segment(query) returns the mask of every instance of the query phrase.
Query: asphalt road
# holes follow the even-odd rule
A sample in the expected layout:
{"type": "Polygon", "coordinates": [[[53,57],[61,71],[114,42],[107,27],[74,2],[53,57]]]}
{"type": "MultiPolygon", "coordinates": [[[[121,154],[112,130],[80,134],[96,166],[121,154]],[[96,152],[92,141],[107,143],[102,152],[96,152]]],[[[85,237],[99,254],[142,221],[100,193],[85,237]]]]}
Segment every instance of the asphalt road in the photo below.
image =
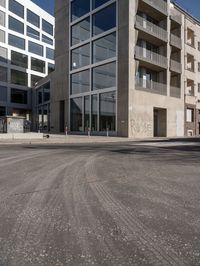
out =
{"type": "Polygon", "coordinates": [[[184,146],[180,143],[130,143],[63,145],[0,145],[0,266],[25,266],[98,265],[116,266],[121,265],[150,265],[155,266],[176,265],[200,265],[200,148],[199,143],[188,143],[184,146]]]}

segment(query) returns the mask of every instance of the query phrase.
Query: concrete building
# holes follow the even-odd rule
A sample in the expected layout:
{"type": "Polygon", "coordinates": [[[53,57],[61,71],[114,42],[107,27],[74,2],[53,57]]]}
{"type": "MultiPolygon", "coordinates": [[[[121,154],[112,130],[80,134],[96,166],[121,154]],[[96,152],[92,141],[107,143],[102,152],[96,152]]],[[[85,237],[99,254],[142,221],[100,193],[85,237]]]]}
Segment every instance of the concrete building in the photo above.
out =
{"type": "Polygon", "coordinates": [[[54,70],[54,17],[49,14],[29,0],[0,0],[0,116],[9,115],[20,116],[24,116],[29,120],[32,108],[32,89],[38,81],[54,70]]]}
{"type": "Polygon", "coordinates": [[[200,52],[192,46],[200,49],[196,34],[200,37],[199,22],[192,17],[179,7],[167,0],[58,0],[55,6],[55,70],[51,78],[50,117],[50,130],[55,133],[64,132],[66,125],[70,132],[83,134],[89,130],[94,134],[107,134],[120,136],[137,138],[148,137],[170,137],[199,134],[199,127],[197,127],[197,117],[199,113],[197,85],[199,77],[197,69],[200,52]],[[194,95],[188,95],[191,91],[193,87],[194,95]]]}

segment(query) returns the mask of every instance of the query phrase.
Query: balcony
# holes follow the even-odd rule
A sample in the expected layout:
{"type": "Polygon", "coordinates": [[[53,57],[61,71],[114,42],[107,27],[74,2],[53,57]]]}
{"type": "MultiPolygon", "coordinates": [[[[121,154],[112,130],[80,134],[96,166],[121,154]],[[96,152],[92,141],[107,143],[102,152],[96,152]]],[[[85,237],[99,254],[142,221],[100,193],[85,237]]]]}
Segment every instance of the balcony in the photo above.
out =
{"type": "Polygon", "coordinates": [[[167,31],[156,25],[148,21],[144,18],[140,16],[137,15],[136,18],[136,24],[135,24],[137,29],[144,31],[149,34],[153,35],[153,36],[166,42],[167,42],[167,31]]]}
{"type": "Polygon", "coordinates": [[[167,95],[167,85],[162,83],[156,82],[151,80],[147,80],[140,78],[136,77],[136,84],[135,88],[138,90],[145,91],[151,93],[163,95],[167,95]]]}
{"type": "Polygon", "coordinates": [[[170,70],[177,73],[181,74],[182,72],[182,64],[181,63],[171,59],[170,62],[170,70]]]}
{"type": "Polygon", "coordinates": [[[147,48],[141,48],[143,47],[136,46],[135,53],[136,60],[137,59],[147,62],[151,64],[154,64],[163,68],[167,69],[167,58],[164,56],[157,53],[152,52],[146,49],[147,48]]]}
{"type": "Polygon", "coordinates": [[[170,86],[170,97],[181,98],[181,88],[179,87],[170,86]]]}
{"type": "Polygon", "coordinates": [[[142,1],[149,5],[153,7],[155,9],[166,15],[167,15],[167,3],[165,1],[161,0],[157,1],[159,0],[144,0],[142,1]]]}
{"type": "Polygon", "coordinates": [[[182,49],[182,42],[181,38],[180,38],[177,36],[173,34],[170,34],[170,44],[180,49],[182,49]]]}
{"type": "Polygon", "coordinates": [[[171,12],[170,16],[171,20],[172,20],[179,24],[180,26],[182,23],[182,18],[180,14],[173,9],[170,9],[170,14],[171,12]]]}

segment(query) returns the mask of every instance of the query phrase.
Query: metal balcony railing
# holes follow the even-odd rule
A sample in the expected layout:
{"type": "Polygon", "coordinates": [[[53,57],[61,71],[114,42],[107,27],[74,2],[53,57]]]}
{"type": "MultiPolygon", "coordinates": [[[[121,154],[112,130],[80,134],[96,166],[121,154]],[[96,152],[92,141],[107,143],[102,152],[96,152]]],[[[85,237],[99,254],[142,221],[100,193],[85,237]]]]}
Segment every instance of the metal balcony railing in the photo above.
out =
{"type": "Polygon", "coordinates": [[[135,51],[135,56],[136,58],[150,63],[153,64],[160,66],[160,67],[167,68],[167,58],[164,56],[157,53],[152,52],[148,50],[147,49],[142,47],[136,46],[135,51]]]}
{"type": "Polygon", "coordinates": [[[148,21],[144,18],[140,16],[137,15],[136,18],[136,24],[135,24],[137,28],[146,32],[162,40],[167,42],[167,31],[160,27],[148,21]]]}
{"type": "Polygon", "coordinates": [[[143,2],[144,2],[151,6],[157,10],[165,14],[166,16],[167,12],[167,3],[165,1],[161,0],[143,0],[143,2]]]}
{"type": "Polygon", "coordinates": [[[170,86],[170,97],[181,98],[181,88],[180,87],[170,86]]]}
{"type": "Polygon", "coordinates": [[[170,37],[170,41],[171,45],[172,45],[180,49],[182,49],[182,42],[181,38],[180,38],[177,36],[171,33],[170,37]]]}
{"type": "Polygon", "coordinates": [[[180,73],[181,75],[182,71],[182,64],[181,63],[171,59],[170,62],[170,69],[175,72],[178,73],[180,73]]]}
{"type": "Polygon", "coordinates": [[[136,89],[139,90],[140,90],[152,93],[163,95],[167,95],[167,85],[162,83],[156,82],[151,80],[147,80],[140,78],[136,77],[136,89]]]}

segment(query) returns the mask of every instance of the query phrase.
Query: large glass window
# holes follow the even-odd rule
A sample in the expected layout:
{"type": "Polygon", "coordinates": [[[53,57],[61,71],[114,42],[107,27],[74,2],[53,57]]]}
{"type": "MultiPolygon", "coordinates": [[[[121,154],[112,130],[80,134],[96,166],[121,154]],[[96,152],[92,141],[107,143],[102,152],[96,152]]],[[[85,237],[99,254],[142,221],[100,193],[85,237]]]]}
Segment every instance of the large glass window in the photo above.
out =
{"type": "Polygon", "coordinates": [[[6,7],[5,6],[5,0],[0,0],[0,6],[6,7]]]}
{"type": "Polygon", "coordinates": [[[45,73],[45,62],[41,60],[35,58],[31,58],[31,70],[37,71],[38,72],[45,73]]]}
{"type": "Polygon", "coordinates": [[[48,74],[49,74],[55,70],[55,65],[50,63],[48,63],[48,74]]]}
{"type": "Polygon", "coordinates": [[[90,96],[85,96],[84,99],[84,130],[87,131],[89,130],[90,126],[90,96]]]}
{"type": "Polygon", "coordinates": [[[28,42],[29,48],[28,46],[29,52],[42,56],[43,56],[43,46],[40,45],[30,41],[28,42]]]}
{"type": "Polygon", "coordinates": [[[7,48],[1,47],[0,48],[0,61],[6,63],[7,63],[8,53],[7,48]]]}
{"type": "Polygon", "coordinates": [[[19,53],[14,51],[11,51],[11,64],[14,65],[19,66],[24,68],[28,68],[28,56],[24,54],[19,53]]]}
{"type": "Polygon", "coordinates": [[[41,88],[37,90],[37,102],[38,104],[42,104],[43,100],[43,92],[42,88],[41,88]]]}
{"type": "Polygon", "coordinates": [[[116,27],[116,4],[113,4],[109,6],[98,12],[93,15],[93,35],[96,35],[111,29],[115,27],[116,27]]]}
{"type": "Polygon", "coordinates": [[[32,24],[39,28],[40,26],[40,17],[39,16],[28,9],[27,12],[27,21],[32,24]]]}
{"type": "Polygon", "coordinates": [[[94,63],[111,58],[116,56],[116,33],[112,33],[112,34],[106,36],[93,42],[93,63],[94,63]]]}
{"type": "Polygon", "coordinates": [[[46,58],[53,60],[54,60],[54,50],[50,48],[47,47],[46,50],[46,58]]]}
{"type": "Polygon", "coordinates": [[[91,98],[91,130],[93,131],[97,131],[98,129],[98,96],[96,95],[92,95],[91,98]]]}
{"type": "Polygon", "coordinates": [[[89,12],[90,12],[90,0],[74,0],[73,2],[72,0],[71,7],[71,17],[72,21],[78,18],[79,18],[89,12]]]}
{"type": "Polygon", "coordinates": [[[8,72],[7,74],[8,71],[6,67],[0,66],[0,81],[3,82],[7,82],[8,80],[8,72]]]}
{"type": "Polygon", "coordinates": [[[72,64],[71,68],[73,69],[77,69],[81,67],[86,66],[90,64],[90,45],[88,44],[86,45],[85,45],[73,50],[72,53],[72,61],[71,59],[72,64]]]}
{"type": "Polygon", "coordinates": [[[84,20],[78,23],[73,26],[72,25],[71,38],[71,44],[74,45],[86,40],[90,38],[90,19],[89,17],[84,20]]]}
{"type": "Polygon", "coordinates": [[[7,100],[7,87],[3,86],[0,85],[0,102],[6,102],[7,100]]]}
{"type": "Polygon", "coordinates": [[[106,93],[100,94],[100,119],[99,117],[100,123],[100,131],[104,131],[108,130],[111,131],[115,131],[116,111],[116,93],[114,92],[108,92],[110,93],[106,93]]]}
{"type": "Polygon", "coordinates": [[[0,30],[0,42],[6,43],[5,42],[5,32],[2,30],[0,30]]]}
{"type": "Polygon", "coordinates": [[[99,66],[93,69],[93,90],[105,89],[110,88],[116,88],[116,63],[114,62],[115,63],[104,64],[106,65],[99,66]]]}
{"type": "Polygon", "coordinates": [[[43,77],[38,76],[34,75],[31,75],[31,87],[35,87],[38,81],[39,82],[43,77]]]}
{"type": "Polygon", "coordinates": [[[8,41],[10,46],[11,45],[18,48],[25,50],[25,40],[22,38],[9,34],[8,37],[8,41]]]}
{"type": "Polygon", "coordinates": [[[23,104],[27,104],[27,91],[13,88],[11,88],[11,102],[14,103],[23,104]]]}
{"type": "Polygon", "coordinates": [[[40,33],[32,28],[28,26],[27,27],[27,36],[28,36],[35,39],[39,40],[40,38],[40,33]]]}
{"type": "Polygon", "coordinates": [[[53,25],[46,21],[47,20],[42,19],[42,30],[51,35],[53,35],[53,25]]]}
{"type": "Polygon", "coordinates": [[[77,73],[71,75],[71,94],[76,94],[85,92],[89,91],[90,87],[90,75],[89,70],[85,70],[87,71],[84,71],[77,73]]]}
{"type": "Polygon", "coordinates": [[[111,0],[93,0],[93,9],[94,9],[104,4],[109,1],[111,0]]]}
{"type": "Polygon", "coordinates": [[[5,13],[4,12],[0,10],[0,25],[5,27],[5,13]]]}
{"type": "Polygon", "coordinates": [[[28,78],[27,73],[12,69],[11,70],[11,83],[14,84],[25,86],[29,85],[28,84],[28,78]]]}
{"type": "Polygon", "coordinates": [[[18,20],[10,16],[9,17],[9,29],[15,31],[19,33],[24,34],[24,24],[18,20]]]}
{"type": "Polygon", "coordinates": [[[19,4],[17,1],[13,0],[9,0],[9,11],[10,11],[15,14],[22,18],[24,18],[24,9],[23,5],[19,4]]]}
{"type": "Polygon", "coordinates": [[[53,40],[45,35],[42,35],[42,41],[48,44],[53,45],[53,40]]]}
{"type": "Polygon", "coordinates": [[[83,110],[82,97],[77,98],[71,99],[71,131],[83,131],[83,120],[82,118],[83,114],[83,110]]]}

